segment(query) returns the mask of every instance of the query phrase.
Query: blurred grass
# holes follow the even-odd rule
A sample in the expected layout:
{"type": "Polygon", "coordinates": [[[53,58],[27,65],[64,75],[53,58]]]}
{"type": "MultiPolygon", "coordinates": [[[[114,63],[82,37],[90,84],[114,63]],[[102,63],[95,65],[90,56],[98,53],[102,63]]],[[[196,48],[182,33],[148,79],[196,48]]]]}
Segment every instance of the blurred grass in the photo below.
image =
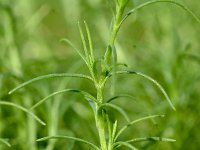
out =
{"type": "MultiPolygon", "coordinates": [[[[116,93],[125,93],[133,95],[136,101],[122,99],[116,103],[121,104],[129,114],[132,119],[153,113],[166,114],[166,117],[160,120],[154,120],[140,123],[136,125],[123,135],[122,139],[130,139],[134,137],[161,136],[171,137],[177,140],[175,143],[138,143],[141,149],[174,149],[178,150],[186,149],[195,150],[199,148],[200,142],[198,136],[200,133],[199,129],[200,123],[199,119],[200,107],[199,102],[200,98],[200,66],[199,61],[200,59],[199,48],[200,31],[199,24],[181,9],[169,4],[155,4],[139,11],[128,19],[119,33],[116,45],[119,62],[125,63],[135,70],[146,73],[160,82],[168,92],[178,111],[173,112],[168,106],[164,99],[163,95],[149,82],[138,77],[130,78],[119,77],[116,89],[116,93]]],[[[109,34],[110,20],[112,16],[112,12],[108,1],[104,0],[78,0],[74,1],[70,0],[45,0],[41,1],[37,0],[32,1],[20,0],[0,0],[0,99],[3,100],[14,102],[28,108],[47,95],[53,92],[66,88],[77,88],[89,90],[94,95],[94,88],[89,84],[81,80],[69,79],[60,79],[44,81],[35,83],[10,96],[7,95],[8,91],[19,84],[27,80],[37,76],[50,73],[73,72],[80,72],[87,73],[85,66],[71,48],[60,43],[60,39],[66,37],[70,39],[79,47],[81,47],[80,38],[78,32],[77,22],[86,20],[90,26],[93,39],[96,57],[100,58],[105,51],[106,43],[109,34]]],[[[82,101],[82,97],[72,94],[63,94],[55,97],[51,100],[42,105],[35,110],[35,114],[47,123],[46,127],[41,126],[28,116],[22,112],[8,107],[0,106],[0,138],[8,139],[12,146],[10,149],[0,143],[0,149],[24,150],[28,149],[33,150],[89,149],[85,145],[71,141],[59,140],[61,141],[53,140],[46,142],[36,143],[35,140],[41,137],[58,133],[64,135],[73,135],[77,137],[82,137],[98,144],[98,137],[96,133],[94,118],[92,115],[92,111],[88,105],[82,101]]],[[[198,16],[200,16],[199,1],[179,0],[191,9],[198,16]]],[[[114,117],[119,118],[119,126],[123,125],[124,121],[119,114],[114,111],[110,110],[114,117]]],[[[129,9],[146,1],[133,0],[129,4],[129,9]]],[[[108,91],[104,97],[111,97],[108,91]]]]}

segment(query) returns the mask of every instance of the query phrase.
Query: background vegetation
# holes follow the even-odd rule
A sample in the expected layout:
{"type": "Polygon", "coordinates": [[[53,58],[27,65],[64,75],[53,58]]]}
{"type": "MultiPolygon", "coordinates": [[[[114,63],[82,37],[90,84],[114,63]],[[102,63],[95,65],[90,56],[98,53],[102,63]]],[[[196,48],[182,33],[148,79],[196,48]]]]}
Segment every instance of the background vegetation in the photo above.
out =
{"type": "MultiPolygon", "coordinates": [[[[127,64],[129,68],[146,73],[161,83],[166,90],[175,105],[177,112],[173,111],[166,102],[162,94],[152,83],[137,76],[130,78],[119,77],[115,86],[115,93],[119,94],[124,93],[133,95],[134,99],[127,98],[123,98],[115,102],[124,108],[129,115],[131,119],[136,119],[145,115],[154,114],[166,114],[164,118],[139,123],[129,129],[121,138],[128,139],[134,137],[165,136],[176,139],[175,143],[158,143],[152,142],[136,143],[137,147],[150,150],[153,149],[181,150],[186,149],[195,150],[199,148],[200,142],[198,137],[200,133],[199,129],[200,123],[199,117],[200,111],[200,58],[199,49],[200,31],[199,24],[183,10],[171,4],[162,3],[149,6],[140,10],[129,18],[123,25],[120,31],[116,42],[116,46],[119,62],[127,64]]],[[[53,92],[66,88],[78,88],[89,91],[95,96],[94,89],[89,82],[78,79],[66,79],[64,78],[52,79],[34,83],[27,87],[9,96],[8,92],[19,84],[32,78],[40,75],[52,73],[74,72],[79,72],[87,74],[87,69],[75,52],[69,47],[60,42],[60,39],[67,37],[77,45],[81,49],[81,40],[78,31],[77,22],[86,20],[91,30],[95,51],[95,56],[100,58],[104,54],[110,29],[110,21],[112,17],[113,2],[108,0],[34,0],[30,1],[24,0],[0,0],[0,100],[11,102],[29,108],[38,101],[53,92]]],[[[82,97],[76,94],[70,93],[56,96],[34,110],[34,113],[42,119],[47,125],[43,126],[39,124],[30,116],[16,108],[3,105],[0,105],[0,139],[8,139],[8,141],[12,146],[12,148],[0,143],[0,149],[5,150],[41,150],[39,149],[51,150],[90,149],[87,145],[76,142],[65,140],[51,140],[43,142],[34,142],[39,138],[49,135],[61,134],[81,137],[98,145],[98,137],[93,115],[91,109],[86,102],[82,101],[82,97]]],[[[196,0],[177,0],[188,7],[198,16],[200,16],[200,2],[196,0]]],[[[130,0],[128,9],[147,1],[143,0],[130,0]]],[[[110,110],[114,117],[118,118],[120,127],[125,121],[117,112],[110,110]]],[[[107,91],[105,97],[109,98],[109,91],[107,91]]]]}

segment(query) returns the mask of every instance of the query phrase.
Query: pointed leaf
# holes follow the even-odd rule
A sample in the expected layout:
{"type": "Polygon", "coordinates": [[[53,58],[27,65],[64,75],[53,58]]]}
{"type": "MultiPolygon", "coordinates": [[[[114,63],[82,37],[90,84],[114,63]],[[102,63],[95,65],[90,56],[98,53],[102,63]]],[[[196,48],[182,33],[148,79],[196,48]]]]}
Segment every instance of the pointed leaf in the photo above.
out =
{"type": "Polygon", "coordinates": [[[117,71],[117,74],[135,74],[143,77],[147,79],[153,83],[158,87],[165,97],[167,101],[173,110],[176,111],[176,109],[172,103],[169,97],[162,86],[155,80],[149,76],[143,73],[130,70],[125,70],[121,71],[117,71]]]}
{"type": "Polygon", "coordinates": [[[117,129],[117,119],[113,125],[112,138],[114,143],[115,136],[117,129]]]}
{"type": "Polygon", "coordinates": [[[116,142],[114,145],[114,147],[118,148],[122,146],[125,146],[133,150],[139,150],[137,148],[130,144],[126,142],[118,141],[120,142],[116,142]]]}
{"type": "Polygon", "coordinates": [[[111,66],[110,65],[112,61],[112,47],[109,45],[104,56],[104,60],[107,66],[111,66]]]}
{"type": "Polygon", "coordinates": [[[118,111],[123,117],[124,115],[124,117],[129,123],[130,120],[126,112],[120,107],[116,105],[108,103],[106,103],[102,104],[99,108],[99,110],[100,110],[105,107],[109,107],[114,109],[118,111]]]}
{"type": "Polygon", "coordinates": [[[78,21],[78,25],[81,38],[84,50],[86,59],[89,63],[89,57],[88,50],[86,44],[85,38],[80,24],[78,21]]]}
{"type": "Polygon", "coordinates": [[[25,112],[32,117],[41,124],[43,125],[47,125],[35,115],[29,110],[17,104],[10,102],[4,101],[0,101],[0,105],[5,105],[14,107],[19,109],[25,112]]]}
{"type": "Polygon", "coordinates": [[[90,31],[88,25],[86,21],[84,21],[85,26],[87,34],[87,36],[89,43],[90,51],[92,62],[94,62],[94,56],[92,43],[90,31]]]}
{"type": "Polygon", "coordinates": [[[48,140],[53,139],[66,139],[73,140],[84,143],[88,145],[96,150],[100,150],[97,146],[92,143],[80,138],[73,137],[69,136],[55,135],[57,136],[49,136],[38,139],[37,138],[37,142],[48,140]]]}
{"type": "Polygon", "coordinates": [[[111,98],[107,100],[107,103],[111,103],[110,102],[119,98],[123,98],[124,97],[134,99],[136,98],[128,94],[120,94],[122,95],[118,95],[111,98]]]}
{"type": "Polygon", "coordinates": [[[88,63],[84,57],[81,53],[79,49],[78,51],[78,47],[77,49],[76,46],[69,40],[65,38],[66,39],[62,39],[61,42],[64,42],[70,45],[79,55],[84,61],[87,65],[88,63]]]}
{"type": "Polygon", "coordinates": [[[8,147],[11,147],[11,144],[9,142],[8,143],[6,139],[4,139],[0,138],[0,143],[2,143],[8,147]]]}
{"type": "Polygon", "coordinates": [[[74,89],[63,89],[65,90],[58,91],[50,94],[35,104],[35,105],[30,108],[33,109],[34,109],[43,103],[47,100],[56,95],[68,92],[72,92],[79,93],[83,94],[85,97],[89,98],[94,101],[96,101],[96,100],[93,96],[86,92],[80,90],[74,89]]]}
{"type": "Polygon", "coordinates": [[[123,127],[121,129],[117,134],[115,138],[115,142],[117,138],[129,127],[135,124],[136,123],[146,120],[158,117],[164,117],[164,115],[150,115],[152,116],[148,116],[140,118],[136,120],[132,121],[123,127]]]}
{"type": "Polygon", "coordinates": [[[176,1],[170,0],[151,0],[153,1],[149,1],[138,6],[129,11],[124,17],[121,22],[119,26],[119,29],[122,24],[128,17],[129,16],[138,10],[144,7],[148,6],[152,4],[159,3],[170,3],[180,7],[188,13],[200,24],[200,19],[188,8],[184,5],[176,1]]]}
{"type": "Polygon", "coordinates": [[[19,85],[8,93],[9,94],[11,94],[17,90],[23,87],[32,83],[40,80],[52,78],[59,77],[74,77],[83,78],[93,81],[93,79],[89,76],[83,75],[83,74],[67,73],[59,73],[57,74],[52,74],[44,75],[34,78],[23,83],[19,85]]]}
{"type": "Polygon", "coordinates": [[[157,141],[170,142],[175,142],[176,140],[169,138],[155,137],[145,137],[141,138],[137,138],[126,141],[126,142],[130,143],[133,142],[137,142],[150,141],[157,141]]]}

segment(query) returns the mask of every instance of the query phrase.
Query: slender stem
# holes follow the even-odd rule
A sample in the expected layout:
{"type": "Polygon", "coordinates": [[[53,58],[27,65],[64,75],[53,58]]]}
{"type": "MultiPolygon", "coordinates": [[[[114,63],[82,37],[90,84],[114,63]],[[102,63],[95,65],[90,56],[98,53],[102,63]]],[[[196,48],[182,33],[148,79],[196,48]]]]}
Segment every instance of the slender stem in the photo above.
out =
{"type": "Polygon", "coordinates": [[[123,5],[116,6],[116,13],[113,24],[110,38],[109,43],[109,45],[112,45],[110,46],[114,45],[115,40],[119,29],[120,28],[120,24],[123,17],[124,10],[127,4],[128,4],[128,0],[124,0],[127,1],[122,4],[123,5]]]}
{"type": "MultiPolygon", "coordinates": [[[[105,103],[103,101],[103,91],[104,83],[105,79],[100,79],[100,81],[96,84],[95,84],[97,91],[97,101],[99,102],[100,106],[98,104],[97,107],[97,111],[95,117],[96,115],[96,124],[99,134],[101,149],[102,150],[112,150],[112,147],[110,147],[111,143],[108,143],[108,147],[107,144],[105,133],[105,127],[106,125],[104,119],[103,112],[104,111],[100,108],[101,104],[105,103]]],[[[117,35],[118,29],[119,31],[120,23],[121,21],[123,16],[124,10],[129,0],[124,0],[117,4],[116,7],[116,13],[113,24],[107,49],[107,51],[109,50],[109,46],[113,46],[117,35]]]]}
{"type": "MultiPolygon", "coordinates": [[[[102,150],[107,150],[107,145],[105,131],[105,125],[103,113],[102,108],[101,110],[100,106],[97,105],[96,114],[96,124],[99,134],[101,149],[102,150]]],[[[102,93],[103,87],[102,87],[98,85],[96,86],[97,92],[97,101],[101,103],[99,104],[103,103],[103,95],[102,93]]]]}
{"type": "Polygon", "coordinates": [[[102,150],[107,150],[107,145],[105,132],[105,128],[104,119],[102,115],[103,114],[97,114],[97,119],[96,124],[97,122],[97,127],[99,134],[101,149],[102,150]]]}

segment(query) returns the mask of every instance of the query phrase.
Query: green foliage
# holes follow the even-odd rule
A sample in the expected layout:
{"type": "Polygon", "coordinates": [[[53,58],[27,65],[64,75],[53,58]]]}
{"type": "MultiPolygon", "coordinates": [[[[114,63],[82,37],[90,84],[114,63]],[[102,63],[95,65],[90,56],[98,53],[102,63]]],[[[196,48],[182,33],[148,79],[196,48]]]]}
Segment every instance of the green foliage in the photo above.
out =
{"type": "MultiPolygon", "coordinates": [[[[103,27],[106,24],[101,17],[94,17],[100,14],[111,15],[95,8],[95,3],[99,6],[102,4],[95,2],[71,1],[69,8],[78,4],[81,6],[72,11],[75,13],[70,17],[65,14],[60,14],[68,23],[68,18],[78,15],[86,19],[88,21],[78,22],[78,26],[82,48],[78,48],[79,44],[76,31],[71,34],[74,24],[64,32],[62,28],[56,27],[55,29],[48,25],[50,20],[52,26],[58,26],[52,16],[54,10],[47,6],[36,6],[30,10],[31,6],[27,1],[22,0],[14,6],[4,1],[0,2],[1,10],[3,14],[4,23],[0,23],[0,27],[4,26],[3,34],[0,33],[0,39],[6,42],[0,42],[0,48],[2,48],[0,62],[0,99],[5,100],[0,102],[0,117],[3,127],[0,126],[0,148],[12,147],[15,149],[25,149],[36,150],[43,149],[47,150],[66,149],[88,149],[88,147],[98,150],[105,150],[124,149],[124,147],[135,150],[140,149],[181,149],[184,141],[188,141],[187,134],[192,130],[191,126],[184,132],[178,124],[185,124],[185,117],[180,110],[188,112],[193,115],[190,119],[195,123],[194,117],[198,109],[194,112],[187,107],[199,107],[194,103],[190,104],[189,99],[196,99],[200,96],[198,90],[193,90],[200,85],[198,84],[199,75],[193,80],[192,72],[195,67],[188,67],[186,72],[184,66],[185,61],[191,60],[198,62],[198,56],[181,50],[172,53],[165,51],[163,57],[159,50],[170,44],[169,36],[164,36],[168,31],[166,28],[166,33],[162,35],[162,24],[156,23],[152,25],[155,29],[155,34],[159,32],[158,36],[163,36],[164,46],[156,44],[163,41],[162,39],[147,34],[145,28],[150,27],[141,21],[143,17],[139,17],[134,28],[130,29],[126,26],[131,23],[126,19],[135,13],[136,17],[140,14],[144,16],[144,20],[149,17],[136,12],[144,8],[153,4],[162,3],[172,4],[181,8],[187,12],[194,20],[200,23],[199,18],[187,7],[178,1],[166,0],[154,0],[135,5],[139,3],[135,1],[134,9],[130,0],[116,0],[110,3],[111,7],[115,7],[110,30],[108,33],[103,27]],[[66,38],[60,40],[76,51],[84,63],[79,63],[70,52],[63,51],[54,42],[67,34],[75,36],[75,44],[66,38]],[[27,13],[21,12],[21,16],[24,16],[21,24],[17,17],[13,12],[21,9],[19,8],[26,8],[27,13]],[[136,78],[130,78],[126,75],[136,75],[146,79],[158,88],[151,87],[148,82],[143,82],[136,78]],[[44,34],[50,36],[52,31],[48,27],[61,34],[59,37],[44,37],[40,35],[44,34]],[[142,71],[135,71],[124,65],[121,61],[127,62],[131,58],[130,64],[135,66],[136,70],[144,70],[142,71]],[[139,51],[136,45],[135,50],[126,55],[126,51],[132,47],[132,43],[139,46],[143,51],[139,51]],[[87,13],[84,9],[84,6],[92,15],[92,22],[95,22],[96,26],[92,26],[91,20],[87,19],[87,13]],[[176,127],[186,134],[182,137],[176,136],[176,127]],[[4,106],[10,106],[23,111],[28,114],[25,118],[22,112],[11,109],[4,106]],[[137,31],[144,30],[144,37],[138,39],[137,31]],[[143,39],[152,43],[154,48],[147,47],[143,39]],[[43,127],[37,126],[35,121],[47,126],[43,127]],[[24,22],[28,22],[25,28],[21,27],[24,22]],[[154,125],[149,125],[146,120],[150,120],[154,125]],[[160,113],[161,112],[167,115],[150,115],[160,113]],[[123,33],[119,31],[124,23],[123,33]],[[31,32],[31,28],[39,30],[36,32],[31,32]],[[122,39],[125,39],[127,45],[123,45],[122,39]],[[174,110],[178,109],[176,112],[171,111],[168,107],[169,106],[174,110]],[[32,55],[39,58],[30,60],[32,55]],[[67,53],[67,59],[63,59],[63,55],[67,53]],[[160,100],[164,96],[167,103],[160,100]],[[63,142],[59,139],[67,139],[67,143],[63,142]],[[122,38],[116,40],[118,33],[122,38]],[[127,60],[123,60],[123,55],[127,56],[127,60]],[[55,71],[59,73],[48,74],[47,73],[55,71]],[[12,125],[16,125],[16,133],[13,128],[12,125]],[[150,146],[156,142],[162,142],[161,144],[157,144],[150,146]],[[27,144],[19,144],[26,140],[27,144]],[[141,100],[142,99],[149,99],[149,102],[141,100]],[[48,16],[42,21],[42,16],[48,16]],[[16,92],[23,88],[27,90],[16,92]],[[138,119],[132,119],[139,114],[138,119]],[[142,68],[140,63],[146,64],[142,68]],[[14,89],[10,90],[14,85],[17,85],[14,89]],[[163,96],[159,96],[158,89],[163,96]],[[3,130],[10,130],[7,134],[3,130]],[[162,121],[157,118],[162,118],[166,116],[162,121]],[[59,52],[54,52],[56,47],[59,52]],[[158,123],[160,128],[155,128],[158,123]],[[135,35],[129,34],[135,31],[135,35]],[[31,79],[23,83],[27,78],[31,79]],[[45,25],[49,26],[42,30],[45,25]],[[41,22],[41,27],[37,26],[41,22]],[[141,117],[144,113],[146,117],[141,117]],[[11,139],[8,144],[7,139],[11,139]],[[184,101],[179,102],[180,98],[184,101]],[[170,139],[171,137],[179,140],[170,139]],[[149,75],[141,72],[147,72],[149,75]],[[39,76],[38,74],[47,74],[39,76]],[[145,57],[145,61],[141,59],[145,57]],[[173,57],[174,61],[170,61],[173,57]],[[124,132],[128,130],[132,132],[124,132]],[[7,61],[6,56],[9,56],[7,61]],[[41,116],[41,119],[36,116],[41,116]],[[67,72],[65,69],[67,65],[67,72]]],[[[62,0],[57,3],[51,1],[53,6],[60,8],[66,1],[62,0]]],[[[174,49],[181,49],[181,42],[175,42],[174,49]]],[[[178,31],[173,33],[171,37],[178,41],[178,31]]],[[[164,25],[166,26],[172,21],[168,19],[164,25]]],[[[158,4],[155,8],[161,7],[166,8],[158,4]]],[[[196,40],[190,42],[194,44],[196,40]]],[[[195,35],[192,39],[196,39],[195,35]]],[[[196,133],[195,129],[192,133],[196,133]]]]}

